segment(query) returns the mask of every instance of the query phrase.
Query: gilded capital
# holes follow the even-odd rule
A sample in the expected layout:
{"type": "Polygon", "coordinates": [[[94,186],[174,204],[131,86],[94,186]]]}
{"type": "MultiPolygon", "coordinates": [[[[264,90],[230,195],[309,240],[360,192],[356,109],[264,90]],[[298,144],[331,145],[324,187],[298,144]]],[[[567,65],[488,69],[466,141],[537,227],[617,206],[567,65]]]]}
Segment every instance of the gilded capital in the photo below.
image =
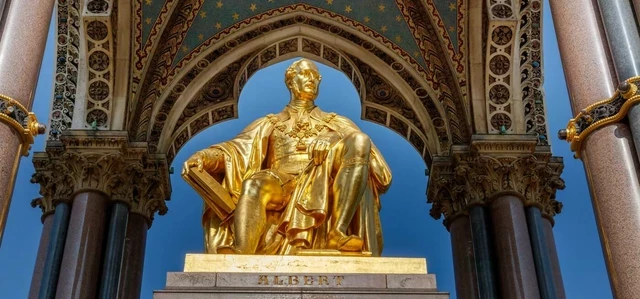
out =
{"type": "Polygon", "coordinates": [[[124,202],[130,206],[132,212],[141,214],[151,221],[156,212],[162,215],[168,211],[164,201],[169,198],[171,192],[170,187],[168,166],[165,156],[149,154],[145,143],[128,143],[126,132],[112,131],[66,131],[59,141],[50,141],[47,145],[46,152],[35,153],[33,161],[36,171],[30,182],[39,184],[42,197],[34,200],[32,206],[39,206],[43,212],[43,217],[52,212],[57,202],[70,202],[76,193],[89,190],[103,193],[112,200],[124,202]]]}
{"type": "Polygon", "coordinates": [[[561,212],[562,204],[555,199],[556,191],[565,187],[564,182],[560,176],[563,169],[562,158],[552,156],[548,146],[537,146],[534,139],[523,137],[518,140],[509,141],[503,138],[492,140],[484,138],[476,137],[469,146],[453,146],[450,156],[434,157],[427,194],[428,202],[433,204],[430,212],[431,216],[438,220],[444,214],[446,226],[458,216],[467,214],[467,209],[475,205],[485,205],[501,194],[510,194],[521,198],[526,206],[535,206],[541,209],[543,216],[553,221],[553,216],[561,212]]]}

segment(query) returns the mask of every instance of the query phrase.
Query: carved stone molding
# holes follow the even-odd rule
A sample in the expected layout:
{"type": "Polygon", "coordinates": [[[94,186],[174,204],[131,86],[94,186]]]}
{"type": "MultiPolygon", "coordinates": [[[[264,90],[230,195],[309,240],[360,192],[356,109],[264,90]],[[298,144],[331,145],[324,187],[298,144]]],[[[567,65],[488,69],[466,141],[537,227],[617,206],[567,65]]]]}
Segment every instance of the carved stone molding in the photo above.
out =
{"type": "Polygon", "coordinates": [[[429,203],[433,204],[429,214],[437,220],[444,214],[444,223],[447,227],[456,218],[467,213],[468,208],[477,205],[485,205],[498,196],[506,194],[514,195],[523,200],[525,206],[535,206],[540,208],[544,216],[553,222],[553,217],[561,212],[562,204],[555,199],[556,190],[565,188],[564,180],[560,178],[564,165],[561,157],[552,157],[549,146],[536,146],[538,137],[530,135],[491,136],[474,136],[472,143],[467,146],[453,146],[451,156],[435,157],[431,169],[427,195],[429,203]]]}
{"type": "Polygon", "coordinates": [[[168,164],[165,156],[149,154],[146,143],[129,143],[126,131],[65,131],[58,141],[49,141],[46,152],[35,153],[33,161],[36,171],[30,182],[40,184],[40,193],[43,197],[33,200],[32,206],[39,206],[45,215],[51,213],[58,202],[70,202],[76,193],[89,190],[105,193],[111,200],[124,202],[130,206],[131,212],[142,214],[151,222],[156,211],[162,216],[168,211],[164,201],[169,199],[171,191],[168,164]]]}

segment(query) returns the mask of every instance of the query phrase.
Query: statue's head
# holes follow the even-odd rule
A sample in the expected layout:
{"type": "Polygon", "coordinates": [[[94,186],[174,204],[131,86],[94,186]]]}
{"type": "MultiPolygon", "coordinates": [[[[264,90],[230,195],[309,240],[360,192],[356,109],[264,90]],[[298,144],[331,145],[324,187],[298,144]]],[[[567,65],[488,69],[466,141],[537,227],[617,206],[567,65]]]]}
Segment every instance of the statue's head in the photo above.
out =
{"type": "Polygon", "coordinates": [[[285,76],[285,82],[288,88],[295,98],[303,100],[314,101],[318,95],[319,85],[322,78],[316,65],[310,60],[304,58],[294,62],[286,71],[285,76]]]}

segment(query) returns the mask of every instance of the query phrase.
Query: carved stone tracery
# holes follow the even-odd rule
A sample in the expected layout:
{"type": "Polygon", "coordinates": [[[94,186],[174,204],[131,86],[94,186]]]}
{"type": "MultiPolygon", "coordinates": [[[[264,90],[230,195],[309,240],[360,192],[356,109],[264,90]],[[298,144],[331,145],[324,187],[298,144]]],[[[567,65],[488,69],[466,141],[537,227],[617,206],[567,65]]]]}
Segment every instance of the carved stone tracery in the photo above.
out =
{"type": "Polygon", "coordinates": [[[540,208],[544,217],[552,221],[554,216],[561,212],[562,204],[555,199],[556,191],[564,189],[565,183],[560,177],[563,167],[562,158],[552,157],[548,147],[536,147],[536,140],[529,138],[529,140],[474,140],[470,146],[454,146],[451,156],[445,157],[435,157],[431,170],[427,196],[428,202],[433,204],[429,214],[434,218],[439,220],[442,214],[445,218],[444,223],[447,227],[455,218],[468,213],[468,208],[477,205],[485,205],[501,194],[509,194],[517,196],[524,202],[525,206],[535,206],[540,208]]]}
{"type": "Polygon", "coordinates": [[[46,152],[35,153],[33,161],[36,171],[30,182],[39,184],[42,197],[34,200],[32,206],[39,206],[43,212],[43,217],[54,211],[54,206],[60,202],[70,203],[74,194],[87,190],[92,190],[103,193],[112,200],[124,202],[130,206],[131,212],[143,215],[151,222],[156,211],[162,216],[168,211],[164,201],[170,198],[169,168],[164,156],[148,154],[146,143],[127,143],[126,132],[101,131],[100,133],[88,134],[84,131],[69,131],[61,136],[60,141],[49,142],[46,152]]]}

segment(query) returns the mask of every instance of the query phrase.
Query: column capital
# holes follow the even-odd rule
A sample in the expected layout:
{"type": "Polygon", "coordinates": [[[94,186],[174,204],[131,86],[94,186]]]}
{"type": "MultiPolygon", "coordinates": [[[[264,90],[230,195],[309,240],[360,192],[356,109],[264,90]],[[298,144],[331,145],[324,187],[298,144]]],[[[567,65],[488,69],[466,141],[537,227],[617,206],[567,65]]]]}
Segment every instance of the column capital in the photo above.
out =
{"type": "Polygon", "coordinates": [[[454,218],[468,214],[467,209],[475,205],[485,205],[500,194],[512,194],[523,200],[525,206],[536,206],[540,208],[544,216],[552,221],[554,216],[561,212],[562,204],[555,199],[556,190],[565,188],[564,180],[560,176],[564,167],[562,158],[552,156],[549,146],[538,146],[534,135],[475,135],[470,145],[453,146],[450,155],[434,157],[431,169],[427,195],[428,203],[433,203],[429,214],[437,220],[444,214],[444,223],[447,227],[454,218]]]}
{"type": "Polygon", "coordinates": [[[169,169],[165,155],[150,154],[146,142],[128,142],[127,131],[99,131],[73,130],[64,132],[60,140],[48,141],[45,152],[34,153],[33,161],[36,171],[30,182],[40,184],[40,193],[42,197],[32,201],[32,206],[39,206],[45,215],[51,213],[58,202],[70,202],[75,194],[84,191],[95,191],[103,193],[112,200],[126,203],[133,213],[138,213],[146,217],[150,224],[156,211],[163,216],[167,211],[165,200],[169,199],[171,191],[169,169]]]}

